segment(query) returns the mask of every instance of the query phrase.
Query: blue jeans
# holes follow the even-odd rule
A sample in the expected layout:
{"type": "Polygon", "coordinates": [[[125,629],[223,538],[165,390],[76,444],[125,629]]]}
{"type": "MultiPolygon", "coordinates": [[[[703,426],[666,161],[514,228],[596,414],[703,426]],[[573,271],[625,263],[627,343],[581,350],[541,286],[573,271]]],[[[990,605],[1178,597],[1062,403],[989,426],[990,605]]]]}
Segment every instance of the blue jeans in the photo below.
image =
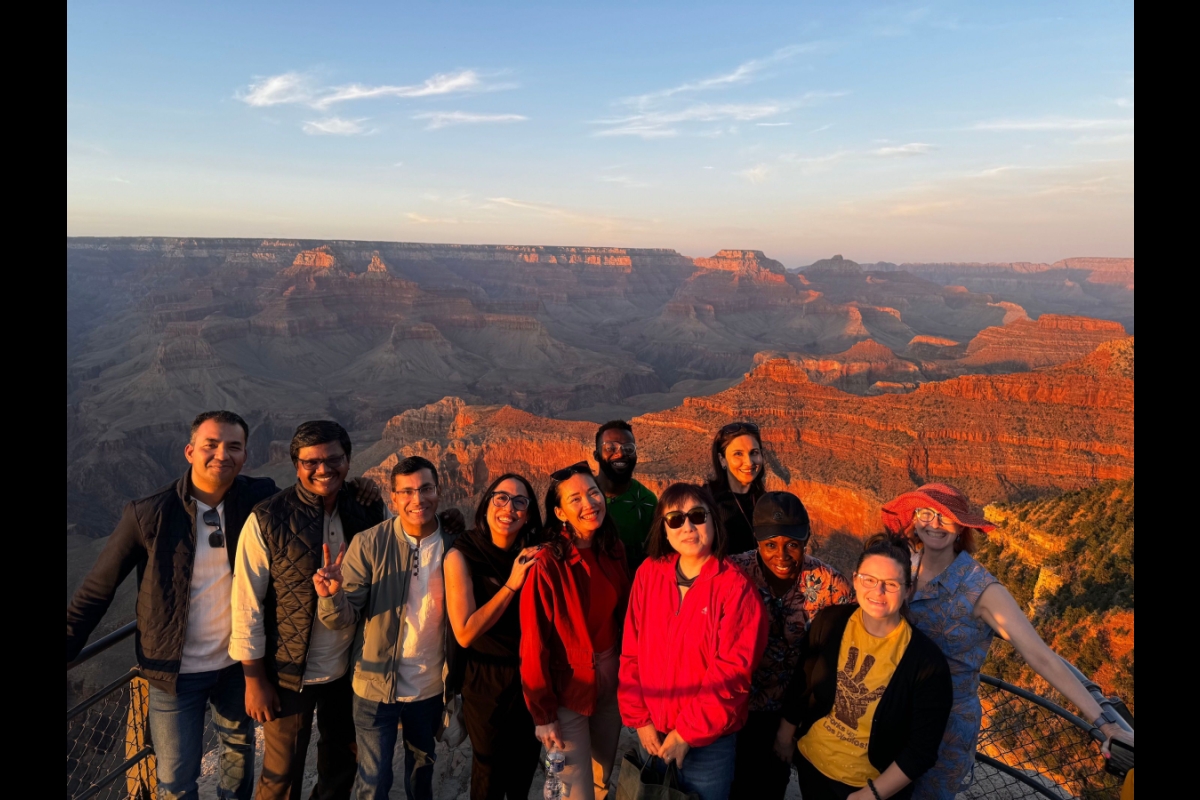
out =
{"type": "Polygon", "coordinates": [[[221,670],[178,675],[175,695],[151,685],[149,689],[149,728],[157,762],[158,794],[159,800],[196,800],[203,751],[205,708],[209,704],[220,741],[218,796],[221,800],[250,800],[254,783],[254,736],[252,722],[245,711],[245,684],[241,664],[235,664],[221,670]]]}
{"type": "Polygon", "coordinates": [[[444,703],[442,695],[415,702],[382,703],[365,700],[355,694],[353,712],[358,752],[358,772],[355,786],[357,800],[387,800],[393,783],[392,765],[398,734],[397,727],[401,726],[405,749],[404,785],[409,800],[432,800],[432,780],[435,761],[435,735],[440,725],[444,703]]]}
{"type": "Polygon", "coordinates": [[[724,736],[708,746],[690,749],[684,759],[682,767],[679,771],[680,784],[684,791],[697,794],[700,800],[728,800],[735,767],[737,733],[724,736]]]}

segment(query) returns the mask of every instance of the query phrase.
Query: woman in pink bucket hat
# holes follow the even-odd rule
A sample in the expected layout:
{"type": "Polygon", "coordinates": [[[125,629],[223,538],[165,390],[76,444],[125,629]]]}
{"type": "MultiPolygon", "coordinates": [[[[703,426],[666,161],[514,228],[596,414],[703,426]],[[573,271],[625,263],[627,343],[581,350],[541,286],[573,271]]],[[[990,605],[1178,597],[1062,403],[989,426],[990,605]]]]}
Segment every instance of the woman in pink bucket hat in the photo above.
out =
{"type": "Polygon", "coordinates": [[[978,696],[979,673],[995,634],[1010,642],[1026,663],[1081,711],[1082,717],[1100,728],[1106,738],[1103,749],[1106,758],[1112,737],[1133,744],[1133,735],[1122,730],[1113,711],[1103,709],[1041,638],[1008,590],[972,557],[979,535],[995,528],[961,491],[949,485],[934,483],[903,494],[882,506],[883,523],[891,532],[905,535],[915,544],[913,592],[908,603],[915,626],[938,644],[950,665],[954,692],[954,703],[935,766],[917,779],[913,800],[953,800],[971,771],[981,720],[981,708],[978,696]]]}

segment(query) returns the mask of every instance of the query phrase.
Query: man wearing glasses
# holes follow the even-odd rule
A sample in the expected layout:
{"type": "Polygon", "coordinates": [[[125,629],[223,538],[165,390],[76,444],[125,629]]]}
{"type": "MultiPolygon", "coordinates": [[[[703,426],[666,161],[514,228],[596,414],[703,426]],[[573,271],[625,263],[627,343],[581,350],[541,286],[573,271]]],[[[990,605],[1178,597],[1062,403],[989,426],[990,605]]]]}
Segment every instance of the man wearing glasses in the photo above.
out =
{"type": "Polygon", "coordinates": [[[299,799],[315,710],[319,729],[317,783],[311,796],[319,800],[344,800],[349,797],[356,770],[350,680],[347,670],[353,629],[332,629],[317,623],[317,594],[312,579],[330,551],[338,554],[358,534],[384,521],[388,511],[380,498],[364,505],[345,483],[350,467],[351,441],[344,427],[330,420],[301,423],[292,439],[290,453],[298,483],[255,507],[243,529],[238,546],[233,589],[233,623],[228,655],[242,663],[246,680],[245,703],[247,714],[264,725],[264,759],[256,796],[260,800],[299,799]]]}
{"type": "Polygon", "coordinates": [[[245,686],[241,666],[229,656],[233,562],[240,530],[255,504],[278,491],[274,480],[239,475],[246,459],[248,425],[237,413],[210,410],[195,417],[184,455],[191,467],[183,477],[153,494],[130,502],[96,563],[67,608],[67,662],[74,660],[107,610],[119,586],[135,568],[138,572],[136,653],[141,672],[149,681],[149,722],[155,749],[160,797],[196,798],[203,751],[205,706],[210,706],[221,743],[218,797],[249,800],[253,786],[253,730],[244,705],[245,686]]]}
{"type": "Polygon", "coordinates": [[[605,495],[608,512],[617,526],[619,536],[624,545],[631,576],[645,557],[645,544],[657,502],[657,496],[632,477],[638,460],[636,443],[632,427],[622,419],[605,422],[597,431],[594,456],[600,470],[595,479],[605,495]]]}
{"type": "Polygon", "coordinates": [[[391,500],[396,517],[361,533],[342,555],[332,545],[326,549],[324,564],[309,575],[318,596],[319,619],[325,628],[340,635],[350,635],[363,620],[353,673],[353,720],[357,735],[358,771],[356,790],[357,800],[386,800],[393,782],[392,764],[400,726],[405,745],[404,787],[411,800],[431,800],[436,734],[440,727],[445,700],[446,680],[454,648],[447,646],[451,628],[447,623],[443,561],[456,536],[444,531],[437,515],[439,493],[437,469],[431,462],[416,455],[399,461],[391,472],[391,500]]]}

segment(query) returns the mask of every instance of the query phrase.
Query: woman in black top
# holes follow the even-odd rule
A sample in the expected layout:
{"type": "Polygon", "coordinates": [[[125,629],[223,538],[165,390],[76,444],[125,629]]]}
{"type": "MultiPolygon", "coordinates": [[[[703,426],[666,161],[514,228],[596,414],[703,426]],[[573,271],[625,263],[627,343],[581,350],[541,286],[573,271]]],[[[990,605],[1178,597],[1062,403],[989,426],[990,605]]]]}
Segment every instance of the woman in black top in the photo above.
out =
{"type": "Polygon", "coordinates": [[[719,430],[712,443],[711,454],[713,475],[707,484],[717,504],[716,512],[721,518],[727,535],[728,556],[756,549],[757,543],[753,535],[753,515],[758,498],[764,494],[764,458],[759,427],[753,423],[741,421],[729,424],[719,430]]]}
{"type": "Polygon", "coordinates": [[[903,800],[912,796],[914,780],[935,764],[952,703],[952,689],[948,663],[935,643],[904,619],[905,599],[912,581],[910,551],[904,539],[881,534],[869,539],[853,576],[857,604],[826,607],[817,614],[802,644],[800,659],[786,694],[775,749],[780,758],[794,759],[804,800],[903,800]]]}
{"type": "Polygon", "coordinates": [[[529,481],[519,475],[505,474],[496,479],[482,496],[475,515],[474,528],[458,538],[444,561],[447,612],[457,643],[465,649],[464,675],[450,677],[454,684],[460,679],[465,723],[473,748],[471,800],[524,800],[530,791],[541,745],[534,735],[534,723],[523,699],[519,671],[520,620],[518,596],[537,549],[543,521],[529,481]]]}

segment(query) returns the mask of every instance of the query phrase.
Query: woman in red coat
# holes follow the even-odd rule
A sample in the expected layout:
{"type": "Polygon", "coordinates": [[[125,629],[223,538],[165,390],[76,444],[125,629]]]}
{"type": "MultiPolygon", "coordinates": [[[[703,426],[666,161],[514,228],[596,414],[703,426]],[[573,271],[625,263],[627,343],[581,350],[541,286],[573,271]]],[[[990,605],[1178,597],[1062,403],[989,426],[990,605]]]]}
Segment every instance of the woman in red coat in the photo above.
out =
{"type": "Polygon", "coordinates": [[[626,557],[615,525],[606,513],[606,500],[585,461],[553,473],[546,497],[547,542],[537,556],[521,594],[521,680],[526,703],[536,725],[535,734],[549,751],[562,750],[567,758],[560,777],[571,800],[605,800],[622,724],[616,698],[621,629],[630,586],[626,557]]]}
{"type": "Polygon", "coordinates": [[[710,492],[705,487],[680,483],[670,486],[660,497],[647,542],[647,555],[634,580],[625,627],[621,659],[619,700],[624,723],[635,728],[646,752],[678,764],[683,790],[697,794],[701,800],[726,800],[734,773],[737,731],[746,723],[752,675],[767,644],[768,620],[757,592],[747,577],[724,557],[725,533],[710,492]]]}

